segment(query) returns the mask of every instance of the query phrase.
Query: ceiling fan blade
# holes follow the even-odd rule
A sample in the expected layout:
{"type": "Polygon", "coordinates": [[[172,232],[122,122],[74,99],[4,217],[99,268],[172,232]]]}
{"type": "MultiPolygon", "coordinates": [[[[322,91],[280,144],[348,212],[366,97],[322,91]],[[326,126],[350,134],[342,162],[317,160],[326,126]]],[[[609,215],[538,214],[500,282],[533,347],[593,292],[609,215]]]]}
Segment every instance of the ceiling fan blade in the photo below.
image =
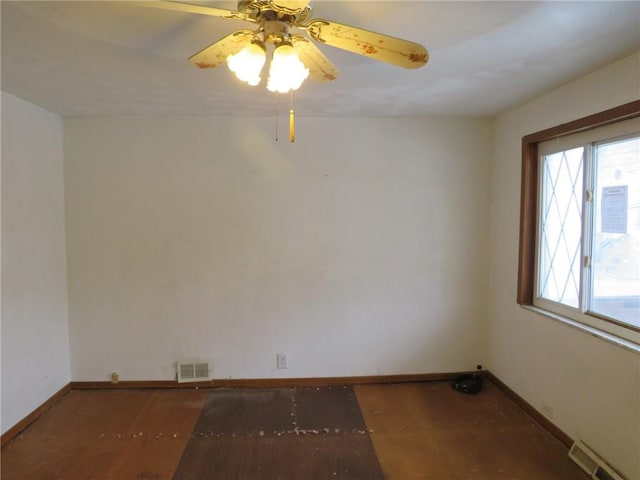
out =
{"type": "Polygon", "coordinates": [[[299,27],[306,29],[312,38],[320,42],[380,61],[406,68],[419,68],[427,63],[429,56],[427,50],[420,44],[342,24],[331,22],[321,19],[314,19],[308,24],[299,27]]]}
{"type": "Polygon", "coordinates": [[[309,70],[309,77],[314,80],[323,82],[335,80],[339,75],[339,71],[315,45],[302,35],[291,35],[292,44],[300,59],[309,70]]]}
{"type": "Polygon", "coordinates": [[[214,68],[226,62],[229,55],[235,55],[248,45],[255,36],[255,32],[248,30],[238,30],[221,39],[190,57],[188,61],[192,64],[200,68],[214,68]]]}
{"type": "Polygon", "coordinates": [[[177,11],[189,13],[193,13],[224,18],[254,21],[245,14],[240,12],[200,5],[170,1],[137,1],[136,4],[140,6],[177,11]]]}

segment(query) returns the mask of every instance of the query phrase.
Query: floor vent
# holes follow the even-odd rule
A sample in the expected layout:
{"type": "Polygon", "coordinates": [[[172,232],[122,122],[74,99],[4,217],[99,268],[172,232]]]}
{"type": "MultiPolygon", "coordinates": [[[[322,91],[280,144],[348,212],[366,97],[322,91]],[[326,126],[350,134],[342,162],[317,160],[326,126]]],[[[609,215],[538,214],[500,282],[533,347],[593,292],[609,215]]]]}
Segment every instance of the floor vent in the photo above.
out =
{"type": "Polygon", "coordinates": [[[177,379],[178,383],[208,381],[212,380],[212,371],[211,364],[207,362],[195,361],[190,361],[186,362],[177,362],[177,379]]]}
{"type": "Polygon", "coordinates": [[[603,480],[624,480],[624,478],[613,470],[607,463],[581,441],[576,441],[571,448],[569,452],[569,457],[588,474],[589,474],[592,479],[603,480]]]}

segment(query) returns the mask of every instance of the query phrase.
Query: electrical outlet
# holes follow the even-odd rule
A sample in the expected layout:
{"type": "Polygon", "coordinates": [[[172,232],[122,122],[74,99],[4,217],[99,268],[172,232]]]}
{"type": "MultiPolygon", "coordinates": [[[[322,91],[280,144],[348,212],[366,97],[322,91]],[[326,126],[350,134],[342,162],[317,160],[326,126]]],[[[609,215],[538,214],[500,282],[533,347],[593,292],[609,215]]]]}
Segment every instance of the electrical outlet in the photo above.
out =
{"type": "Polygon", "coordinates": [[[288,367],[288,362],[287,355],[284,353],[278,353],[276,357],[277,368],[280,369],[287,369],[288,367]]]}
{"type": "Polygon", "coordinates": [[[111,375],[111,382],[112,384],[116,384],[119,383],[119,375],[115,372],[114,371],[111,375]]]}

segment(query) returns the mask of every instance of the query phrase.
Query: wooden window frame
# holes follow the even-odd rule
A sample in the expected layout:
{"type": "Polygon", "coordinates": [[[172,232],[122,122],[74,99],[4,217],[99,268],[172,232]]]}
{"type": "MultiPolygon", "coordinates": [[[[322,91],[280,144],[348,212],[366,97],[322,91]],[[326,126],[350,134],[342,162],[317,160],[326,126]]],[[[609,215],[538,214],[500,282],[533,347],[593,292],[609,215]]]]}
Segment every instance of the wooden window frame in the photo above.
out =
{"type": "Polygon", "coordinates": [[[517,303],[523,306],[534,306],[537,235],[538,185],[539,163],[538,146],[541,142],[601,127],[621,121],[640,116],[640,99],[560,125],[527,135],[522,140],[521,200],[520,209],[519,254],[518,263],[517,303]]]}

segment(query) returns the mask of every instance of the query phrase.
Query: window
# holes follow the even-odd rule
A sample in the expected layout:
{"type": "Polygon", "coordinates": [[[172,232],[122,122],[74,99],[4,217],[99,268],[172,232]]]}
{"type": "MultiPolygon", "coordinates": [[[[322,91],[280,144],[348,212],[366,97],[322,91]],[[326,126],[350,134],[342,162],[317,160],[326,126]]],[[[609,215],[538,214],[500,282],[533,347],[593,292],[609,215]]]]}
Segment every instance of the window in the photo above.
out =
{"type": "Polygon", "coordinates": [[[554,317],[588,329],[614,341],[640,350],[640,100],[611,110],[527,136],[523,140],[523,157],[518,302],[554,317]]]}

